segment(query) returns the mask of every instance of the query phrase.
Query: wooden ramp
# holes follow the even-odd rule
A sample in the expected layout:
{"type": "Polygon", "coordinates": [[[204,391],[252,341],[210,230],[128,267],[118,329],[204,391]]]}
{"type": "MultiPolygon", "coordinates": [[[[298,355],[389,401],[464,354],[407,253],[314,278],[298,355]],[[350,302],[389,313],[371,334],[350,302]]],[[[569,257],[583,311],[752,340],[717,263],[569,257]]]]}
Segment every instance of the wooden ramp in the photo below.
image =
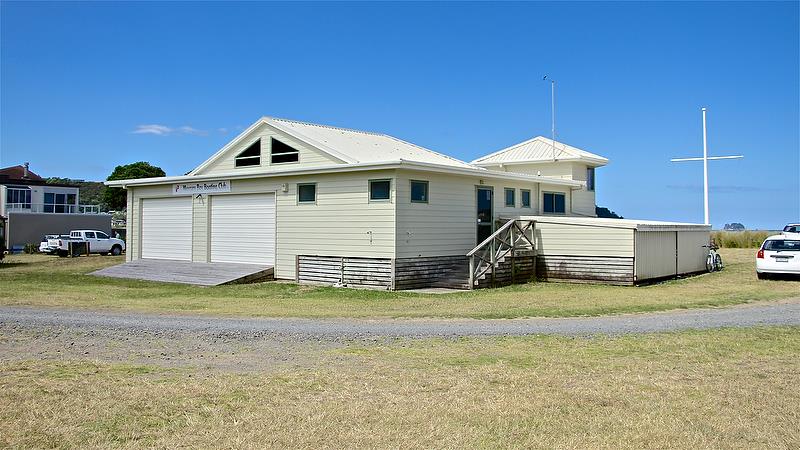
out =
{"type": "Polygon", "coordinates": [[[249,283],[272,280],[274,267],[270,266],[232,263],[204,263],[172,260],[140,259],[99,270],[91,273],[91,275],[109,277],[187,284],[206,286],[213,286],[227,284],[249,283]]]}

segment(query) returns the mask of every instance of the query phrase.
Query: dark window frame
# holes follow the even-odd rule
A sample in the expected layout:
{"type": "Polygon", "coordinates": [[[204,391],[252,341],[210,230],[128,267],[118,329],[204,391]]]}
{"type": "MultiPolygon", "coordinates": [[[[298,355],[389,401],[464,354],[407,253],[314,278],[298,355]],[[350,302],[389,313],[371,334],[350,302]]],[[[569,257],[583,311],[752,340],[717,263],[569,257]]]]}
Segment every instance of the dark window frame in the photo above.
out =
{"type": "Polygon", "coordinates": [[[261,139],[259,138],[254,142],[249,145],[237,155],[234,159],[234,167],[239,168],[259,166],[261,165],[261,155],[262,151],[261,146],[261,139]],[[256,148],[258,149],[258,155],[252,155],[242,156],[246,153],[256,148]]]}
{"type": "Polygon", "coordinates": [[[596,175],[595,168],[593,167],[587,167],[587,177],[586,175],[587,189],[589,191],[595,191],[596,179],[596,175]]]}
{"type": "Polygon", "coordinates": [[[562,192],[543,192],[542,199],[542,209],[543,213],[548,214],[566,214],[566,194],[562,192]],[[563,198],[563,211],[557,211],[556,205],[557,207],[556,197],[560,197],[563,198]],[[551,205],[552,203],[552,211],[547,211],[547,196],[552,196],[551,205]]]}
{"type": "Polygon", "coordinates": [[[391,187],[392,179],[369,179],[368,182],[368,194],[370,202],[387,202],[391,201],[391,187]],[[373,183],[388,183],[387,196],[386,198],[373,198],[373,183]]]}
{"type": "Polygon", "coordinates": [[[317,183],[297,183],[297,204],[317,204],[317,183]],[[313,187],[313,200],[301,200],[301,187],[309,187],[309,186],[313,187]]]}
{"type": "Polygon", "coordinates": [[[430,200],[430,188],[429,181],[423,180],[410,180],[409,182],[410,192],[409,190],[410,198],[410,203],[419,203],[428,204],[430,200]],[[422,200],[415,200],[413,194],[414,188],[414,184],[419,184],[425,186],[424,199],[422,200]]]}
{"type": "Polygon", "coordinates": [[[508,187],[504,188],[504,203],[505,207],[509,207],[514,208],[516,207],[516,188],[506,188],[508,187]],[[509,192],[511,195],[511,203],[509,203],[509,192]]]}

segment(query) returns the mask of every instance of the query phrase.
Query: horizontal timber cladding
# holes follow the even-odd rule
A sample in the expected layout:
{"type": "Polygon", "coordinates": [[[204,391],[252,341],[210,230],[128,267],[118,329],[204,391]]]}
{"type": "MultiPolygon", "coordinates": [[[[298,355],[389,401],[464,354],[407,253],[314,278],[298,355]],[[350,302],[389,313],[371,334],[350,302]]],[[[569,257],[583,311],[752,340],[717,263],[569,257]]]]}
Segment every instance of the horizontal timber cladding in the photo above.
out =
{"type": "Polygon", "coordinates": [[[536,263],[537,279],[544,281],[559,281],[585,283],[598,283],[628,285],[634,284],[634,259],[630,257],[617,257],[545,255],[538,255],[536,263]]]}
{"type": "Polygon", "coordinates": [[[531,254],[524,254],[512,257],[509,255],[501,260],[494,269],[493,273],[488,273],[478,281],[477,288],[497,287],[530,282],[535,280],[536,276],[536,265],[537,257],[531,254]]]}
{"type": "Polygon", "coordinates": [[[468,260],[466,256],[437,256],[433,257],[399,258],[395,260],[395,289],[399,290],[406,289],[415,289],[432,287],[437,282],[449,276],[464,276],[462,282],[468,282],[468,260]]]}
{"type": "Polygon", "coordinates": [[[368,258],[308,255],[297,255],[297,282],[305,284],[341,285],[349,287],[356,287],[376,289],[392,289],[392,260],[388,258],[368,258]]]}

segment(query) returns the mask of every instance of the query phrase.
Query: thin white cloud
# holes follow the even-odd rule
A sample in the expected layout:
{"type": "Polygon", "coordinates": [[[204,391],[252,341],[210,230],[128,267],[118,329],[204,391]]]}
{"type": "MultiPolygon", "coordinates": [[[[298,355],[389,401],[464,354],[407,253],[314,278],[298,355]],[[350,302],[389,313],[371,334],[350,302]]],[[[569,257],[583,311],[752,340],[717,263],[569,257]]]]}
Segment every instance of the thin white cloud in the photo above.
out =
{"type": "Polygon", "coordinates": [[[143,125],[139,125],[130,133],[137,134],[150,134],[160,136],[165,136],[178,134],[179,135],[185,135],[204,136],[208,135],[208,132],[204,130],[200,130],[187,125],[175,128],[164,125],[156,124],[145,124],[143,125]]]}
{"type": "Polygon", "coordinates": [[[163,125],[153,124],[148,124],[144,125],[138,125],[134,131],[131,132],[134,134],[151,134],[163,136],[171,134],[174,130],[171,128],[163,125]]]}
{"type": "Polygon", "coordinates": [[[190,126],[184,126],[178,127],[178,132],[184,134],[199,136],[205,136],[209,133],[208,132],[204,130],[199,130],[194,128],[190,126]]]}

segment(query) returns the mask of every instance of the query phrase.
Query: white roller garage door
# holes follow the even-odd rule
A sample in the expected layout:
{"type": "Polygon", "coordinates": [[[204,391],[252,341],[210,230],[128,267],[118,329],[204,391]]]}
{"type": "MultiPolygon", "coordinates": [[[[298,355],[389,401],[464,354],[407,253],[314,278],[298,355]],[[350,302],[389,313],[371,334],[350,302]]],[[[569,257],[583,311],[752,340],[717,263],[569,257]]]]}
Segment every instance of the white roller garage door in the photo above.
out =
{"type": "Polygon", "coordinates": [[[191,197],[177,197],[173,198],[142,199],[142,239],[141,246],[142,258],[184,260],[191,260],[192,240],[192,208],[191,197]]]}
{"type": "Polygon", "coordinates": [[[275,194],[249,194],[221,195],[213,196],[211,200],[211,262],[228,262],[267,265],[274,266],[275,256],[275,194]]]}

